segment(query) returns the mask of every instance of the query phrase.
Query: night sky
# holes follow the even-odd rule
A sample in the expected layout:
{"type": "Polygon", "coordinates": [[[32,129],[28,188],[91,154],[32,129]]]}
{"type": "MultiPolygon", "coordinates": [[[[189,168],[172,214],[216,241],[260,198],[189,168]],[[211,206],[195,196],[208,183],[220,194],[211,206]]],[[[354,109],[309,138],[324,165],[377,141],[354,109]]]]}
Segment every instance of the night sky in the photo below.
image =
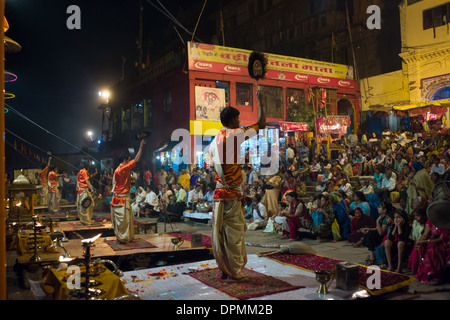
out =
{"type": "MultiPolygon", "coordinates": [[[[15,82],[5,83],[6,91],[15,94],[16,98],[4,100],[7,104],[54,134],[80,148],[88,130],[92,130],[95,136],[101,136],[101,111],[97,109],[100,103],[98,91],[103,88],[111,86],[121,78],[122,56],[126,57],[126,72],[130,72],[137,57],[136,40],[138,36],[139,16],[139,0],[87,0],[83,1],[49,0],[6,0],[5,15],[11,28],[4,34],[17,42],[23,47],[19,53],[6,53],[5,70],[12,72],[19,77],[15,82]],[[70,5],[78,5],[81,11],[81,30],[69,30],[65,24],[70,15],[65,12],[70,5]]],[[[45,150],[51,150],[56,153],[77,152],[74,148],[42,130],[10,111],[5,116],[5,125],[7,129],[45,150]]],[[[170,21],[144,1],[144,19],[146,38],[151,37],[153,42],[157,44],[161,41],[162,28],[167,28],[170,21]]],[[[174,15],[179,1],[161,1],[174,15]]],[[[6,133],[6,141],[12,143],[15,139],[6,133]]]]}

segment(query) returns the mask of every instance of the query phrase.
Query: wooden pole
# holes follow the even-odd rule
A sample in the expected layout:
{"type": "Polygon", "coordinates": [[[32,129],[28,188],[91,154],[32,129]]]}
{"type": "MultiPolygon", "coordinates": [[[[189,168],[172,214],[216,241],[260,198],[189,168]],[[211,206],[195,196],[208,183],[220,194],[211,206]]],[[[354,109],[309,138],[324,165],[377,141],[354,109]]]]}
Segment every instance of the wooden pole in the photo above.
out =
{"type": "MultiPolygon", "coordinates": [[[[0,100],[0,130],[1,134],[0,145],[0,300],[7,300],[6,267],[6,214],[5,195],[6,191],[5,174],[5,116],[4,109],[5,111],[4,93],[2,93],[0,100]]],[[[4,35],[4,20],[5,0],[0,0],[0,75],[0,92],[4,92],[4,58],[5,54],[4,35]]]]}

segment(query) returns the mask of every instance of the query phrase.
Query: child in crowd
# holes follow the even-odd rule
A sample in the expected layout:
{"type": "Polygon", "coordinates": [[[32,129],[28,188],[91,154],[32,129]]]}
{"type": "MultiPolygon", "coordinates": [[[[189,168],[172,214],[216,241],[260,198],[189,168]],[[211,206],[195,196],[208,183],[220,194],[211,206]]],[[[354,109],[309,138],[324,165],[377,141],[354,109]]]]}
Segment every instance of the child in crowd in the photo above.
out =
{"type": "Polygon", "coordinates": [[[412,213],[414,218],[414,220],[412,224],[412,228],[411,232],[410,237],[413,241],[417,241],[423,233],[425,225],[427,221],[427,214],[425,205],[414,209],[412,213]]]}
{"type": "Polygon", "coordinates": [[[288,212],[288,204],[282,201],[279,204],[278,209],[278,213],[274,218],[274,228],[277,234],[283,234],[283,231],[289,231],[289,227],[286,215],[288,212]]]}
{"type": "Polygon", "coordinates": [[[393,261],[396,254],[397,257],[397,268],[394,270],[398,273],[402,273],[402,265],[407,252],[411,247],[412,241],[410,238],[411,228],[408,223],[408,218],[407,213],[403,210],[396,210],[393,217],[393,221],[391,223],[390,219],[387,219],[388,227],[388,231],[385,237],[384,246],[389,271],[394,271],[393,261]]]}

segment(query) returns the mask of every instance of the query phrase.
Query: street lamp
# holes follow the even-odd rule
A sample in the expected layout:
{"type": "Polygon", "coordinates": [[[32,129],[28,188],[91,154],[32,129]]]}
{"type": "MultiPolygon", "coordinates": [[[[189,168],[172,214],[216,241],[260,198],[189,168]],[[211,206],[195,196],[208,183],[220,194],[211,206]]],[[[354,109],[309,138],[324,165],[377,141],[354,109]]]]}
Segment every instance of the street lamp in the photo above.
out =
{"type": "Polygon", "coordinates": [[[102,90],[98,92],[100,98],[101,96],[105,101],[107,103],[109,102],[110,92],[107,90],[102,90]]]}
{"type": "Polygon", "coordinates": [[[100,90],[98,93],[100,98],[102,99],[101,105],[98,108],[102,110],[102,124],[101,139],[104,141],[108,141],[110,140],[109,135],[111,127],[110,114],[111,116],[111,109],[109,105],[109,99],[111,96],[111,94],[109,90],[100,90]]]}
{"type": "Polygon", "coordinates": [[[89,130],[87,133],[88,137],[89,135],[90,141],[93,141],[93,132],[89,130]]]}

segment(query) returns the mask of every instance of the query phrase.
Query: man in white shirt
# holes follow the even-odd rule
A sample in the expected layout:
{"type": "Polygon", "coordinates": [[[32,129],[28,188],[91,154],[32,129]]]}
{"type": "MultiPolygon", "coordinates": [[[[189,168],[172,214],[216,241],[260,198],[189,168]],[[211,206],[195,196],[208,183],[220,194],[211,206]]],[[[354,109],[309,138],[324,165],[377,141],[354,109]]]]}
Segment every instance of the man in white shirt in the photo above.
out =
{"type": "Polygon", "coordinates": [[[261,203],[262,197],[261,195],[257,193],[254,197],[253,200],[252,206],[253,210],[252,212],[253,216],[252,218],[253,222],[249,224],[248,229],[249,230],[254,230],[264,228],[267,222],[267,210],[265,206],[261,203]]]}
{"type": "Polygon", "coordinates": [[[365,186],[360,189],[360,191],[364,193],[366,195],[371,194],[369,193],[374,193],[374,190],[372,184],[371,186],[371,181],[366,179],[365,182],[365,186]]]}
{"type": "Polygon", "coordinates": [[[145,199],[147,194],[145,190],[141,187],[139,187],[136,191],[136,195],[135,202],[131,205],[134,215],[137,217],[140,210],[144,205],[145,203],[145,199]]]}
{"type": "Polygon", "coordinates": [[[150,215],[152,214],[159,213],[160,209],[159,208],[159,203],[158,198],[156,194],[149,185],[146,188],[146,194],[143,208],[141,210],[140,215],[145,214],[150,215]]]}
{"type": "Polygon", "coordinates": [[[396,185],[396,181],[392,176],[392,171],[388,169],[387,169],[385,173],[385,175],[382,181],[382,183],[381,187],[383,191],[383,198],[386,199],[390,199],[390,192],[394,190],[396,185]]]}
{"type": "Polygon", "coordinates": [[[396,182],[394,178],[392,176],[392,171],[388,169],[387,169],[385,173],[385,176],[382,181],[382,189],[385,191],[390,191],[394,190],[396,182]]]}
{"type": "Polygon", "coordinates": [[[214,190],[214,184],[209,184],[211,185],[207,185],[206,189],[206,193],[202,198],[203,201],[207,201],[209,206],[213,204],[214,190]]]}
{"type": "Polygon", "coordinates": [[[325,191],[328,185],[328,180],[330,180],[333,176],[333,175],[330,170],[331,170],[331,164],[327,164],[324,168],[325,168],[325,172],[323,174],[322,180],[320,185],[316,186],[316,191],[323,192],[325,191]]]}
{"type": "Polygon", "coordinates": [[[194,189],[191,190],[188,195],[188,205],[193,206],[191,205],[198,202],[202,199],[203,195],[202,191],[201,190],[201,185],[197,184],[198,185],[195,185],[194,189]]]}
{"type": "Polygon", "coordinates": [[[259,182],[259,180],[257,172],[253,169],[252,169],[248,177],[248,184],[253,186],[254,182],[259,182]]]}
{"type": "Polygon", "coordinates": [[[381,165],[379,164],[383,165],[386,157],[381,150],[378,150],[378,154],[377,155],[372,161],[373,161],[373,165],[381,165]]]}
{"type": "Polygon", "coordinates": [[[349,197],[351,197],[353,193],[352,187],[350,183],[348,182],[346,178],[345,179],[344,177],[343,182],[339,188],[339,190],[341,190],[349,197]]]}
{"type": "Polygon", "coordinates": [[[438,173],[439,175],[443,175],[445,172],[445,165],[441,163],[439,158],[435,157],[433,161],[433,164],[430,171],[430,175],[434,172],[438,173]]]}
{"type": "Polygon", "coordinates": [[[358,141],[358,138],[353,129],[352,129],[350,134],[347,137],[347,138],[349,145],[350,149],[354,149],[357,145],[358,141]]]}
{"type": "Polygon", "coordinates": [[[293,148],[292,144],[289,144],[287,149],[286,150],[286,158],[289,164],[291,164],[292,163],[295,156],[295,152],[293,148]]]}
{"type": "Polygon", "coordinates": [[[310,168],[311,172],[311,176],[315,181],[317,180],[317,176],[321,168],[320,164],[314,159],[312,159],[312,163],[310,168]]]}

